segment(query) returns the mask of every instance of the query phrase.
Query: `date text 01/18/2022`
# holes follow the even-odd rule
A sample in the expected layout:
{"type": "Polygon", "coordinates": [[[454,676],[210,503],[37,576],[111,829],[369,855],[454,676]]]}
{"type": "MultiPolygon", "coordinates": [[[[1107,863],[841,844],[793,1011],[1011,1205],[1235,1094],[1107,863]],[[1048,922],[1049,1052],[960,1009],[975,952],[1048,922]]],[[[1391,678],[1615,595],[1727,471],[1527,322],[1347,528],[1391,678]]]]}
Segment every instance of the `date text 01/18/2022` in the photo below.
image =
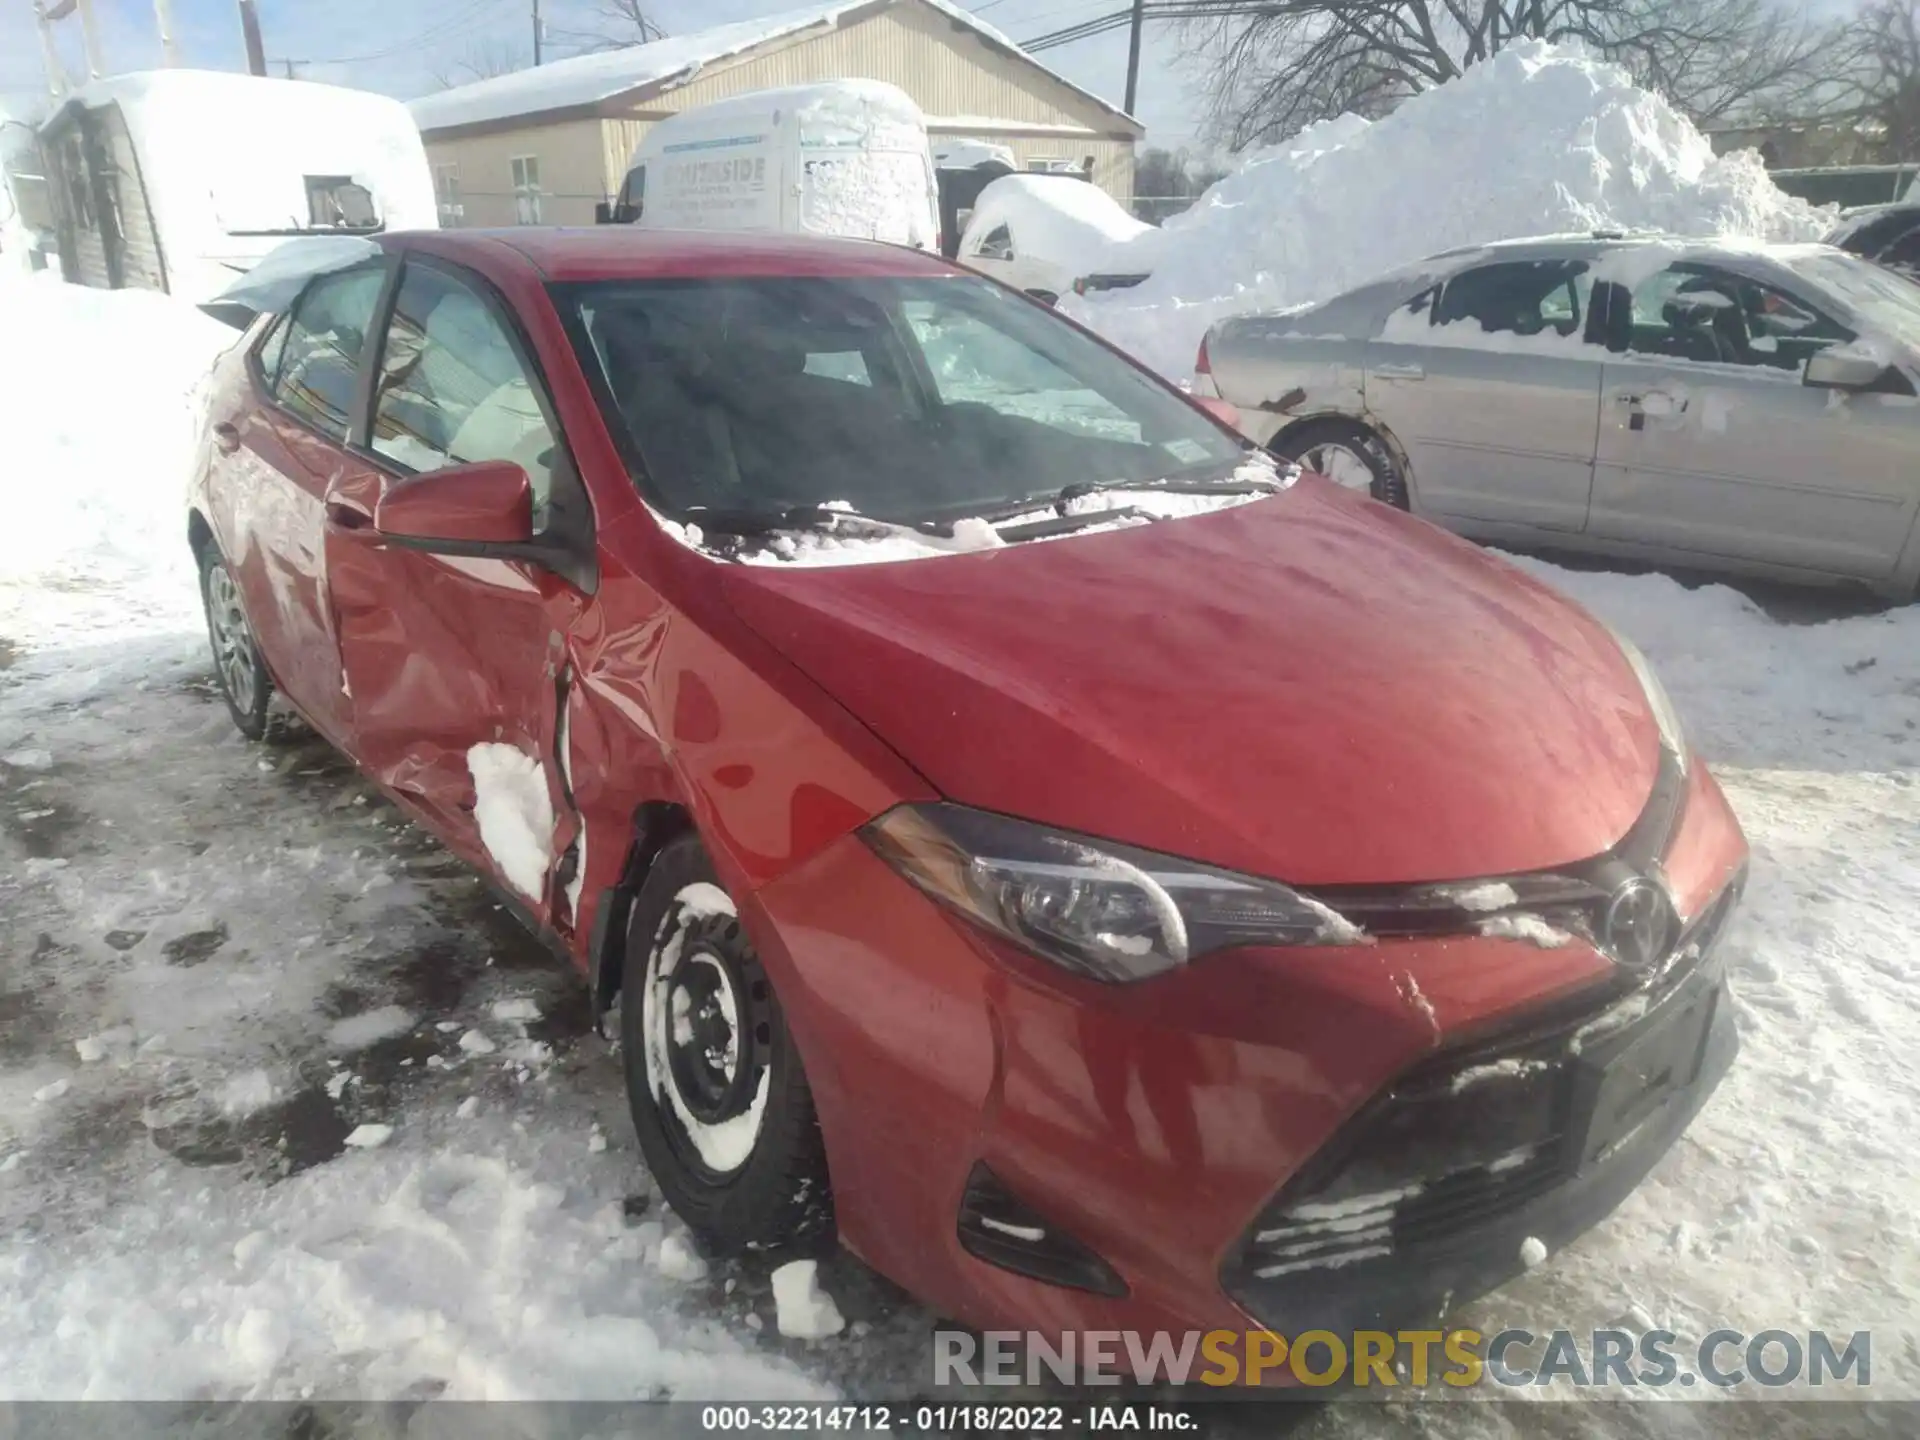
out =
{"type": "Polygon", "coordinates": [[[704,1431],[819,1433],[835,1431],[878,1433],[895,1431],[946,1433],[964,1431],[1029,1435],[1042,1432],[1143,1430],[1177,1432],[1196,1428],[1195,1416],[1176,1408],[1119,1403],[1087,1406],[955,1404],[904,1406],[880,1405],[703,1405],[700,1424],[704,1431]]]}

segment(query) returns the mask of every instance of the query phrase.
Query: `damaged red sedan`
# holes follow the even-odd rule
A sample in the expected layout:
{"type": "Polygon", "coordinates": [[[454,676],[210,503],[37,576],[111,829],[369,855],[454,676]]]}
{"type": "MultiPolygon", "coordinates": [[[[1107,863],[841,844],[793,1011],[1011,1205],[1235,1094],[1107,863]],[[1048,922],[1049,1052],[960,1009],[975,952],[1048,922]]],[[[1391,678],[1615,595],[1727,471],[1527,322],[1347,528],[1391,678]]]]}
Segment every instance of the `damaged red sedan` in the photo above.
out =
{"type": "Polygon", "coordinates": [[[260,280],[245,336],[218,372],[190,520],[221,686],[242,730],[267,737],[287,705],[511,898],[522,918],[585,970],[602,1011],[618,1006],[632,1113],[648,1165],[675,1210],[718,1252],[838,1239],[939,1311],[980,1327],[1117,1330],[1394,1327],[1485,1291],[1608,1214],[1676,1139],[1729,1065],[1736,1042],[1717,949],[1745,872],[1741,831],[1638,652],[1566,599],[1463,541],[1254,452],[1208,412],[1046,308],[921,253],[855,242],[618,231],[396,234],[260,280]]]}

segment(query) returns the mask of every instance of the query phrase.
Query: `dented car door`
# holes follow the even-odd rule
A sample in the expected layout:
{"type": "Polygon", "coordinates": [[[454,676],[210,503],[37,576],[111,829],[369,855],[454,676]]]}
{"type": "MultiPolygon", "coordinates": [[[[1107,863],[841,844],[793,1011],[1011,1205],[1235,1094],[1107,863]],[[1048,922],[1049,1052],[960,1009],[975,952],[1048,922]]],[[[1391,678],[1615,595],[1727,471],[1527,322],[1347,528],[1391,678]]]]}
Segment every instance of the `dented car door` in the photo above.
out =
{"type": "Polygon", "coordinates": [[[567,884],[578,827],[557,746],[569,683],[565,638],[590,601],[578,584],[524,558],[438,554],[385,543],[373,523],[382,494],[414,475],[487,460],[516,462],[533,482],[536,533],[586,511],[583,496],[536,365],[506,305],[480,277],[448,263],[412,257],[398,276],[374,362],[367,416],[357,444],[369,462],[367,483],[328,495],[327,558],[358,762],[379,781],[430,813],[443,837],[498,877],[537,920],[552,921],[552,902],[567,884]]]}

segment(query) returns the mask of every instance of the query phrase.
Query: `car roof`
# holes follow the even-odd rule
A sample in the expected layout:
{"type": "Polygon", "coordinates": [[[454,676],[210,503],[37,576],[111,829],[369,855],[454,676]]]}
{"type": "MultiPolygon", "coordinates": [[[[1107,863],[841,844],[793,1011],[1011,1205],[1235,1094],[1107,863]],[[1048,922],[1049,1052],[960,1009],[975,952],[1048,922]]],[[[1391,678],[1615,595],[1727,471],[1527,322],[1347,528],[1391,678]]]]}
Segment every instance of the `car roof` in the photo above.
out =
{"type": "Polygon", "coordinates": [[[516,253],[545,279],[556,282],[743,276],[913,277],[961,273],[958,268],[932,254],[882,242],[810,235],[655,230],[626,225],[599,225],[591,227],[515,227],[487,230],[419,231],[388,236],[388,244],[427,251],[455,260],[505,248],[516,253]]]}

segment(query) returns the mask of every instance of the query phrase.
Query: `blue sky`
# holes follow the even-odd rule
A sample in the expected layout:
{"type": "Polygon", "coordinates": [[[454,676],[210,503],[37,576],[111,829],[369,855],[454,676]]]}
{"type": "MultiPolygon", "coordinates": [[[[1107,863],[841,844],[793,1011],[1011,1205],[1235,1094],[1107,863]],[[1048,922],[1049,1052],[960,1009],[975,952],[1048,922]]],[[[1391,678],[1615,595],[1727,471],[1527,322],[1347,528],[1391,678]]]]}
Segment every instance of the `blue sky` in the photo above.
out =
{"type": "MultiPolygon", "coordinates": [[[[278,74],[285,59],[307,62],[296,69],[302,77],[362,87],[408,98],[439,88],[434,72],[452,70],[472,45],[531,45],[531,0],[258,0],[266,51],[278,74]]],[[[1190,140],[1198,123],[1196,88],[1176,69],[1177,38],[1169,28],[1148,25],[1138,108],[1153,144],[1180,144],[1190,140]]],[[[207,68],[244,69],[244,50],[235,0],[171,0],[184,63],[207,68]]],[[[19,113],[44,95],[44,72],[29,0],[0,0],[0,103],[19,113]]],[[[152,0],[95,0],[106,67],[111,74],[159,65],[160,51],[152,0]]],[[[1118,9],[1125,0],[980,0],[980,14],[1018,41],[1118,9]]],[[[1116,105],[1124,94],[1126,35],[1124,30],[1044,53],[1044,62],[1116,105]]],[[[659,0],[654,17],[674,34],[790,9],[806,0],[659,0]]],[[[550,32],[596,28],[595,0],[541,0],[550,32]]],[[[71,74],[82,74],[79,23],[71,18],[58,27],[71,74]]]]}

